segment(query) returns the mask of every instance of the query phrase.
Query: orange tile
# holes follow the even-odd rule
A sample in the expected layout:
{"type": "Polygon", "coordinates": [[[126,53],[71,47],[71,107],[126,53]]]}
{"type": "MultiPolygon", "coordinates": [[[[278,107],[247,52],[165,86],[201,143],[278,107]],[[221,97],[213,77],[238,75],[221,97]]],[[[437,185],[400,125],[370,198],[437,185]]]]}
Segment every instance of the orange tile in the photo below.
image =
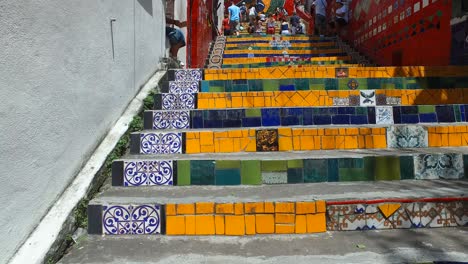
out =
{"type": "Polygon", "coordinates": [[[203,145],[213,145],[213,132],[200,132],[200,144],[203,145]]]}
{"type": "Polygon", "coordinates": [[[248,141],[248,143],[244,149],[245,152],[256,152],[256,142],[255,138],[249,138],[248,141]]]}
{"type": "Polygon", "coordinates": [[[275,211],[275,206],[273,202],[264,202],[264,209],[265,213],[274,213],[275,211]]]}
{"type": "Polygon", "coordinates": [[[363,149],[361,148],[366,148],[365,141],[365,136],[361,135],[359,136],[357,136],[358,142],[358,148],[363,149]]]}
{"type": "Polygon", "coordinates": [[[190,215],[195,213],[195,209],[194,204],[177,204],[177,214],[180,215],[190,215]]]}
{"type": "Polygon", "coordinates": [[[265,209],[264,208],[264,203],[262,202],[249,202],[251,203],[246,203],[244,204],[245,208],[245,214],[262,213],[264,213],[265,209]]]}
{"type": "Polygon", "coordinates": [[[365,138],[365,148],[374,148],[373,137],[372,135],[366,135],[365,138]]]}
{"type": "MultiPolygon", "coordinates": [[[[242,97],[238,96],[234,97],[231,97],[231,104],[232,108],[239,108],[243,107],[243,101],[242,97]]],[[[200,107],[199,109],[201,109],[200,107]]]]}
{"type": "Polygon", "coordinates": [[[322,139],[321,145],[323,150],[331,149],[335,149],[336,144],[335,143],[335,137],[333,136],[323,136],[322,139]]]}
{"type": "Polygon", "coordinates": [[[462,134],[460,133],[452,133],[454,134],[450,134],[448,139],[449,143],[449,146],[456,147],[462,146],[462,134]]]}
{"type": "Polygon", "coordinates": [[[166,216],[166,234],[169,235],[184,235],[185,233],[185,216],[166,216]]]}
{"type": "Polygon", "coordinates": [[[322,136],[320,135],[324,135],[324,129],[322,128],[318,129],[317,130],[317,135],[322,136]]]}
{"type": "Polygon", "coordinates": [[[196,214],[213,214],[214,212],[214,203],[212,202],[197,202],[195,205],[196,210],[196,214]]]}
{"type": "Polygon", "coordinates": [[[275,233],[275,229],[274,216],[273,214],[256,214],[256,233],[261,234],[271,234],[275,233]]]}
{"type": "Polygon", "coordinates": [[[225,234],[228,235],[245,235],[245,222],[244,215],[235,216],[233,215],[226,215],[225,218],[225,234]]]}
{"type": "Polygon", "coordinates": [[[326,211],[326,202],[323,200],[317,200],[316,203],[316,212],[319,213],[325,213],[326,211]]]}
{"type": "Polygon", "coordinates": [[[210,145],[208,146],[200,146],[200,153],[214,153],[215,151],[215,147],[214,145],[210,145]]]}
{"type": "Polygon", "coordinates": [[[437,126],[436,128],[436,132],[439,133],[445,133],[445,134],[449,132],[449,130],[447,126],[437,126]]]}
{"type": "Polygon", "coordinates": [[[313,136],[300,136],[300,143],[301,149],[299,150],[314,150],[314,143],[313,136]]]}
{"type": "Polygon", "coordinates": [[[166,204],[165,206],[165,210],[166,216],[169,216],[176,215],[176,205],[174,204],[166,204]]]}
{"type": "Polygon", "coordinates": [[[275,214],[275,221],[276,223],[289,224],[294,224],[295,220],[295,214],[288,214],[282,213],[279,213],[275,214]]]}
{"type": "Polygon", "coordinates": [[[380,134],[380,128],[374,128],[370,129],[372,130],[371,134],[376,135],[380,134]]]}
{"type": "Polygon", "coordinates": [[[292,132],[291,128],[280,127],[279,129],[278,127],[278,135],[281,136],[288,136],[288,137],[292,136],[292,132]]]}
{"type": "Polygon", "coordinates": [[[293,150],[297,151],[300,150],[301,150],[301,140],[300,136],[294,136],[293,139],[293,150]]]}
{"type": "Polygon", "coordinates": [[[199,138],[199,132],[186,132],[186,138],[189,139],[195,139],[199,138]]]}
{"type": "Polygon", "coordinates": [[[225,234],[225,230],[224,217],[223,215],[215,215],[215,231],[216,235],[223,235],[225,234]]]}
{"type": "Polygon", "coordinates": [[[196,231],[196,224],[195,215],[187,215],[189,216],[185,216],[185,234],[188,235],[195,235],[196,231]]]}
{"type": "Polygon", "coordinates": [[[347,136],[347,132],[345,128],[339,128],[339,135],[345,136],[346,134],[347,136]]]}
{"type": "Polygon", "coordinates": [[[253,100],[254,107],[265,107],[265,101],[263,96],[257,96],[253,98],[254,102],[253,100]]]}
{"type": "Polygon", "coordinates": [[[219,147],[219,152],[223,153],[227,153],[234,152],[234,148],[233,139],[231,138],[224,138],[219,140],[219,144],[220,148],[219,147]]]}
{"type": "Polygon", "coordinates": [[[326,232],[326,222],[325,213],[317,213],[315,214],[307,214],[307,233],[311,233],[326,232]]]}
{"type": "Polygon", "coordinates": [[[215,99],[214,109],[215,108],[226,108],[226,99],[224,98],[219,98],[215,99]]]}
{"type": "Polygon", "coordinates": [[[360,134],[361,135],[370,135],[371,133],[371,129],[369,128],[359,128],[360,134]]]}
{"type": "Polygon", "coordinates": [[[325,129],[325,135],[338,135],[339,133],[339,129],[329,128],[327,129],[325,129]]]}
{"type": "Polygon", "coordinates": [[[276,224],[275,231],[276,234],[291,234],[295,233],[295,226],[290,224],[276,224]]]}
{"type": "Polygon", "coordinates": [[[447,134],[440,134],[441,140],[441,146],[444,147],[449,146],[449,135],[447,134]]]}
{"type": "Polygon", "coordinates": [[[346,136],[344,137],[345,143],[345,149],[354,149],[358,148],[358,143],[357,136],[346,136]]]}
{"type": "Polygon", "coordinates": [[[386,148],[387,146],[386,140],[386,136],[384,135],[375,135],[373,140],[374,148],[386,148]]]}
{"type": "Polygon", "coordinates": [[[248,129],[249,133],[249,137],[255,137],[256,135],[256,130],[254,129],[248,129]]]}
{"type": "Polygon", "coordinates": [[[228,137],[236,138],[240,138],[243,137],[242,132],[242,130],[230,130],[232,131],[228,131],[228,137]]]}
{"type": "Polygon", "coordinates": [[[254,215],[245,215],[245,233],[248,235],[255,235],[256,233],[256,226],[255,222],[256,216],[254,215]]]}
{"type": "Polygon", "coordinates": [[[216,214],[234,214],[234,204],[232,203],[224,203],[220,204],[216,204],[216,214]]]}
{"type": "Polygon", "coordinates": [[[296,202],[296,214],[306,214],[315,213],[316,211],[316,207],[315,202],[311,202],[313,201],[309,202],[296,202]]]}
{"type": "Polygon", "coordinates": [[[296,215],[295,228],[295,233],[299,234],[303,234],[307,232],[307,226],[306,215],[296,215]]]}
{"type": "Polygon", "coordinates": [[[295,203],[291,202],[276,202],[275,205],[275,212],[278,213],[294,213],[295,211],[295,203]]]}
{"type": "Polygon", "coordinates": [[[279,151],[289,151],[293,150],[293,142],[292,137],[288,137],[280,136],[278,140],[279,151]]]}
{"type": "Polygon", "coordinates": [[[208,109],[208,99],[198,99],[197,102],[197,109],[208,109]]]}
{"type": "Polygon", "coordinates": [[[345,147],[345,136],[337,136],[335,137],[336,143],[335,148],[338,149],[344,149],[345,147]]]}
{"type": "Polygon", "coordinates": [[[234,212],[236,215],[240,215],[244,214],[244,203],[235,203],[234,206],[234,212]]]}
{"type": "Polygon", "coordinates": [[[433,133],[429,133],[428,138],[428,143],[429,147],[441,147],[441,136],[438,134],[433,133]]]}
{"type": "Polygon", "coordinates": [[[196,215],[195,218],[195,226],[196,224],[195,233],[197,235],[214,235],[215,233],[215,225],[214,216],[212,215],[196,215]]]}

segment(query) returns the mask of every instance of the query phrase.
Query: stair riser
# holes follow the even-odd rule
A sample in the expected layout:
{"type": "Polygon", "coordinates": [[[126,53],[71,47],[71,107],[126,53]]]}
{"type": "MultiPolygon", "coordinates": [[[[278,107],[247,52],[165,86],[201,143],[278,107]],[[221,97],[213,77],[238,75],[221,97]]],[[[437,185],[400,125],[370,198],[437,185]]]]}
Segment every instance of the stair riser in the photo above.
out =
{"type": "Polygon", "coordinates": [[[253,152],[276,152],[291,151],[363,149],[398,149],[436,147],[455,147],[468,146],[468,126],[464,125],[452,126],[439,126],[404,125],[400,126],[390,126],[386,128],[344,128],[298,128],[244,129],[215,132],[211,131],[177,132],[148,132],[131,134],[131,154],[170,154],[185,153],[189,154],[204,153],[230,153],[253,152]]]}
{"type": "MultiPolygon", "coordinates": [[[[347,56],[346,52],[338,51],[327,50],[320,52],[314,52],[300,53],[292,51],[287,53],[288,57],[289,56],[297,57],[305,59],[311,58],[330,57],[334,57],[347,56]]],[[[234,58],[240,58],[238,59],[247,58],[268,58],[280,56],[284,55],[282,51],[277,51],[269,53],[254,53],[250,51],[250,53],[248,52],[243,53],[237,52],[231,53],[233,54],[227,53],[223,53],[223,59],[234,58]]]]}
{"type": "Polygon", "coordinates": [[[144,116],[144,129],[182,129],[254,127],[289,126],[332,125],[386,124],[450,123],[467,122],[468,112],[468,105],[448,105],[432,106],[382,106],[372,107],[339,107],[317,108],[253,108],[218,110],[165,110],[145,111],[144,116]]]}
{"type": "Polygon", "coordinates": [[[112,186],[136,187],[141,186],[174,186],[197,185],[245,185],[330,182],[397,180],[420,179],[424,180],[445,179],[463,179],[468,171],[468,155],[444,153],[446,154],[422,154],[407,156],[382,156],[359,158],[290,159],[272,160],[203,160],[141,160],[115,161],[112,166],[112,186]]]}
{"type": "Polygon", "coordinates": [[[468,225],[468,199],[459,197],[449,197],[447,198],[417,199],[392,199],[377,201],[336,201],[268,201],[225,203],[202,202],[186,204],[147,205],[143,204],[95,205],[88,205],[88,232],[92,234],[113,235],[156,235],[160,234],[173,235],[221,235],[238,236],[264,234],[295,234],[318,233],[328,231],[339,231],[381,229],[452,227],[468,225]]]}
{"type": "Polygon", "coordinates": [[[292,59],[287,59],[283,60],[279,58],[277,62],[260,63],[256,63],[248,64],[248,66],[244,66],[246,65],[241,63],[239,64],[223,64],[221,68],[223,69],[246,68],[255,68],[272,67],[290,65],[332,65],[349,66],[353,66],[356,64],[345,63],[347,62],[339,60],[335,61],[303,61],[292,59]]]}

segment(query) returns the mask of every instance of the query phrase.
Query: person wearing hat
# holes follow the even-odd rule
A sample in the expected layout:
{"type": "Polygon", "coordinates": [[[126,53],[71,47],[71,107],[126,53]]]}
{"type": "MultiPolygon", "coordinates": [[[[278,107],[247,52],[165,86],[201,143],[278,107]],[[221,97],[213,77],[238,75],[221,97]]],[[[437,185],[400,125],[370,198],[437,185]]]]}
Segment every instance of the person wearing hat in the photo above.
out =
{"type": "Polygon", "coordinates": [[[247,8],[245,2],[242,2],[241,6],[240,7],[240,12],[244,22],[248,21],[247,10],[247,8]]]}

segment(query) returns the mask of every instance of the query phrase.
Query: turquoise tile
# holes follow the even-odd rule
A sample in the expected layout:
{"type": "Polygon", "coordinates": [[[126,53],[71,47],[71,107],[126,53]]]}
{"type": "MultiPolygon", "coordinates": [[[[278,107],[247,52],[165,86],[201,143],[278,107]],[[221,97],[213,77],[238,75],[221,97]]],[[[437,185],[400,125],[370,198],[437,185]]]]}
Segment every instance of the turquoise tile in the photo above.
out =
{"type": "Polygon", "coordinates": [[[413,156],[401,156],[400,159],[400,178],[401,180],[408,179],[414,179],[414,161],[413,156]]]}
{"type": "Polygon", "coordinates": [[[327,182],[328,180],[328,160],[324,159],[315,160],[311,159],[306,159],[303,163],[304,168],[303,169],[303,175],[304,181],[305,183],[322,182],[327,182]]]}
{"type": "Polygon", "coordinates": [[[213,160],[192,160],[190,162],[191,180],[191,184],[194,185],[213,185],[215,182],[215,164],[213,160]]]}
{"type": "Polygon", "coordinates": [[[303,169],[301,168],[290,168],[288,169],[287,170],[287,183],[302,183],[304,182],[303,169]]]}
{"type": "Polygon", "coordinates": [[[215,175],[215,185],[240,185],[241,183],[240,169],[217,169],[215,175]]]}

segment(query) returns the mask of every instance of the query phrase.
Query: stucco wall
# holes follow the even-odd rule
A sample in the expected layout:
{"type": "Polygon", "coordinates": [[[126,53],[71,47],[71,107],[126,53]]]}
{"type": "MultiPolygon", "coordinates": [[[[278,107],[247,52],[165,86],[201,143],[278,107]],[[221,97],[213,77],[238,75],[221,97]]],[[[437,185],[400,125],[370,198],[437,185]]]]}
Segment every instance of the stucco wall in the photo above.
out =
{"type": "Polygon", "coordinates": [[[42,0],[30,1],[2,0],[0,6],[0,147],[0,198],[2,202],[0,213],[0,263],[5,263],[31,232],[56,199],[71,181],[89,155],[119,116],[144,82],[157,68],[159,58],[165,54],[164,10],[162,0],[42,0]],[[114,27],[114,57],[112,51],[110,18],[115,18],[114,27]]]}

